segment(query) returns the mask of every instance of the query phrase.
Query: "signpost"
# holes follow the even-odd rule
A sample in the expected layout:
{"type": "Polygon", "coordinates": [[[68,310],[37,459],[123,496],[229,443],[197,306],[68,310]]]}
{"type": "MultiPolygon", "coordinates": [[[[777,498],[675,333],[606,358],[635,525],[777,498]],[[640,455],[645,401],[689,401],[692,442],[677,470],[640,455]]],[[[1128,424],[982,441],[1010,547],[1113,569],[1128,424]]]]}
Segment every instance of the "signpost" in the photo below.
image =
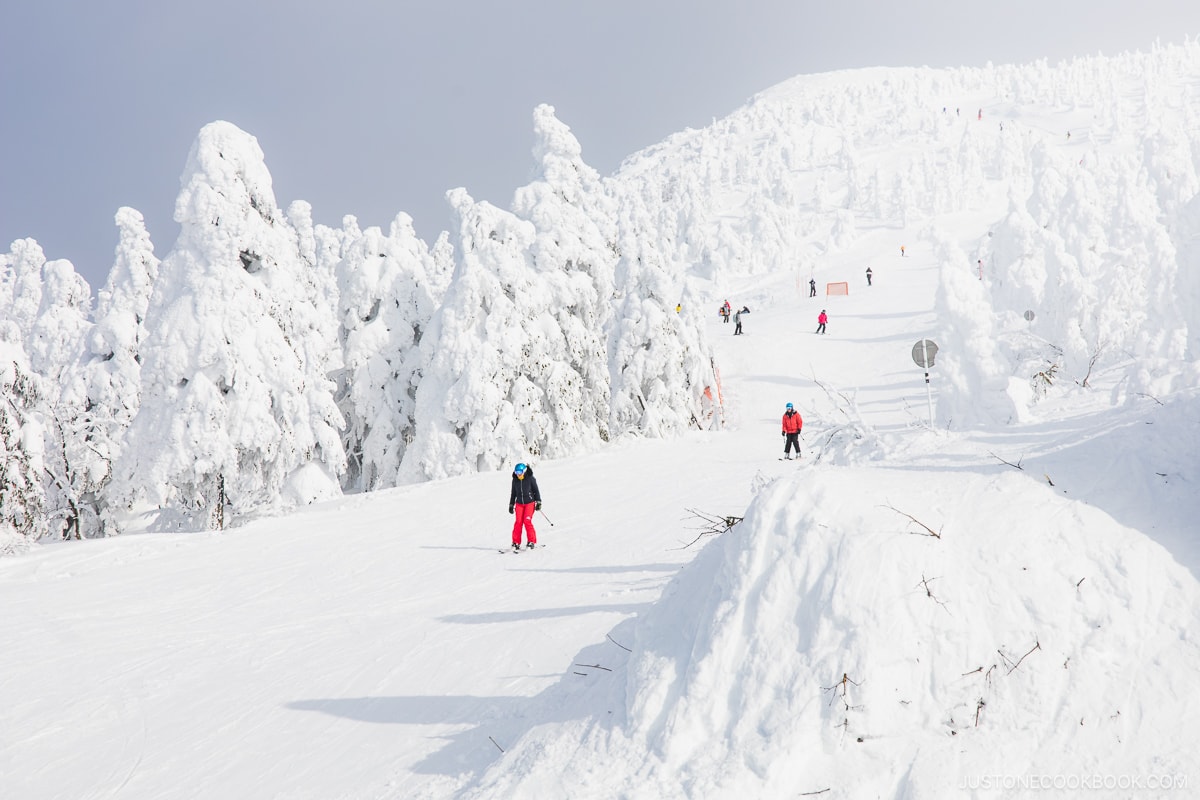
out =
{"type": "Polygon", "coordinates": [[[930,381],[929,370],[934,364],[938,346],[932,340],[923,338],[913,346],[912,355],[914,362],[925,370],[925,379],[930,427],[932,428],[934,424],[933,408],[930,381]]]}

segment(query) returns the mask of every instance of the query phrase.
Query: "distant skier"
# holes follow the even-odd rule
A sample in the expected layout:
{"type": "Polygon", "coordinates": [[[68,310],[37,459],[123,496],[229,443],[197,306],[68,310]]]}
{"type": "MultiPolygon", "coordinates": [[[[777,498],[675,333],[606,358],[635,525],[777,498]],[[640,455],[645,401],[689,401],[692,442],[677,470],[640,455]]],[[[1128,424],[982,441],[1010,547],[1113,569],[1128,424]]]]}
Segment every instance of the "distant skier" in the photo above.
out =
{"type": "Polygon", "coordinates": [[[724,322],[728,323],[730,318],[731,312],[731,308],[730,304],[727,299],[722,306],[722,314],[724,318],[724,322]]]}
{"type": "Polygon", "coordinates": [[[742,326],[742,315],[749,313],[748,308],[744,307],[734,314],[735,324],[735,328],[734,335],[740,335],[743,333],[742,326]]]}
{"type": "Polygon", "coordinates": [[[786,409],[782,419],[782,434],[785,438],[784,459],[791,460],[790,450],[794,447],[797,459],[801,456],[799,438],[802,428],[803,422],[800,414],[794,410],[793,403],[786,403],[786,409]]]}
{"type": "Polygon", "coordinates": [[[817,296],[817,288],[816,284],[815,279],[810,279],[809,285],[810,289],[810,293],[809,298],[817,296]]]}
{"type": "Polygon", "coordinates": [[[823,308],[818,317],[818,325],[815,332],[819,334],[825,334],[826,330],[826,325],[828,320],[826,312],[823,308]]]}
{"type": "Polygon", "coordinates": [[[868,283],[868,287],[872,285],[872,275],[873,275],[871,267],[868,266],[866,269],[866,278],[868,283]]]}
{"type": "Polygon", "coordinates": [[[512,532],[512,546],[515,552],[521,550],[521,532],[524,528],[528,548],[533,549],[537,543],[536,531],[533,522],[534,511],[540,510],[542,503],[539,488],[531,468],[523,463],[517,463],[513,472],[508,513],[516,515],[512,532]]]}

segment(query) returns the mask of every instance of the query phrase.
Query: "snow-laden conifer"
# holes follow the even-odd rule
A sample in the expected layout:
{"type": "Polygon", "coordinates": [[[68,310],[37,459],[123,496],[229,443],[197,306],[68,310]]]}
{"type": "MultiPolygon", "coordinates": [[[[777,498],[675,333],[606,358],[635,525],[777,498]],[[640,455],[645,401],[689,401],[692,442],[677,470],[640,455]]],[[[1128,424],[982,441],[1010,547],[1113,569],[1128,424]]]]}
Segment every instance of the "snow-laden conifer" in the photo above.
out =
{"type": "Polygon", "coordinates": [[[42,270],[43,275],[39,307],[29,332],[28,349],[32,369],[44,378],[54,393],[53,401],[62,394],[68,376],[77,366],[82,354],[84,339],[91,325],[91,289],[68,260],[53,260],[45,263],[42,270]]]}
{"type": "Polygon", "coordinates": [[[174,215],[182,230],[176,245],[162,263],[148,322],[142,373],[142,401],[116,474],[126,503],[142,497],[182,516],[222,526],[227,506],[236,516],[335,493],[343,459],[338,431],[341,421],[332,397],[332,385],[321,372],[330,354],[322,352],[321,316],[310,280],[304,275],[297,238],[274,199],[270,176],[255,138],[228,123],[218,122],[203,127],[188,159],[174,215]]]}
{"type": "Polygon", "coordinates": [[[46,534],[49,528],[43,479],[44,467],[43,453],[44,435],[36,410],[41,403],[41,380],[30,370],[27,358],[19,342],[19,330],[14,322],[0,319],[0,555],[18,549],[46,534]]]}
{"type": "Polygon", "coordinates": [[[437,271],[434,260],[415,233],[410,216],[402,213],[393,223],[388,236],[373,226],[348,246],[346,255],[337,266],[338,292],[338,315],[344,367],[339,373],[338,404],[347,422],[343,440],[348,462],[346,488],[362,492],[396,485],[405,450],[415,435],[415,401],[421,366],[420,344],[437,301],[429,275],[437,271]]]}
{"type": "Polygon", "coordinates": [[[33,238],[17,239],[11,244],[9,253],[0,256],[0,320],[9,320],[15,324],[23,350],[28,344],[28,338],[33,327],[41,304],[42,284],[42,268],[46,261],[43,250],[33,238]]]}
{"type": "Polygon", "coordinates": [[[415,439],[404,456],[402,478],[405,482],[497,469],[510,460],[571,452],[581,434],[569,414],[585,388],[582,377],[570,367],[566,340],[556,321],[554,302],[562,298],[554,274],[543,274],[533,268],[531,251],[537,232],[532,224],[485,202],[475,202],[463,189],[455,189],[447,197],[458,218],[459,260],[443,303],[433,317],[422,343],[424,373],[417,391],[415,439]]]}
{"type": "Polygon", "coordinates": [[[70,447],[79,466],[75,476],[82,496],[88,498],[92,510],[82,530],[84,536],[117,532],[115,522],[108,513],[107,490],[115,461],[140,402],[141,349],[145,336],[145,321],[159,265],[142,216],[136,209],[123,207],[114,215],[119,234],[114,262],[104,286],[98,293],[94,324],[88,331],[79,368],[69,382],[71,395],[82,407],[73,427],[70,447]]]}
{"type": "Polygon", "coordinates": [[[79,390],[78,377],[83,360],[86,339],[91,329],[91,289],[68,260],[54,260],[44,265],[40,308],[28,338],[30,367],[42,380],[41,400],[34,412],[41,417],[45,438],[44,477],[46,487],[48,512],[54,520],[50,530],[62,529],[64,536],[78,538],[97,529],[94,497],[89,490],[88,474],[95,468],[99,457],[86,444],[83,418],[87,409],[86,398],[79,390]]]}
{"type": "Polygon", "coordinates": [[[685,290],[679,271],[672,271],[656,247],[648,214],[634,201],[623,204],[619,237],[620,258],[616,276],[618,292],[614,325],[610,329],[608,346],[611,389],[610,428],[614,436],[628,434],[661,437],[676,434],[689,427],[708,427],[714,396],[718,394],[712,353],[703,333],[703,313],[699,297],[685,290]]]}
{"type": "Polygon", "coordinates": [[[584,163],[579,142],[548,105],[540,105],[534,112],[535,143],[533,153],[537,166],[533,181],[515,192],[512,212],[533,224],[536,234],[530,249],[531,264],[539,275],[538,284],[550,294],[546,311],[552,315],[566,351],[557,355],[566,367],[547,376],[546,394],[561,428],[573,440],[568,445],[572,451],[608,439],[608,399],[610,393],[605,334],[611,323],[616,230],[615,206],[602,185],[596,171],[584,163]]]}

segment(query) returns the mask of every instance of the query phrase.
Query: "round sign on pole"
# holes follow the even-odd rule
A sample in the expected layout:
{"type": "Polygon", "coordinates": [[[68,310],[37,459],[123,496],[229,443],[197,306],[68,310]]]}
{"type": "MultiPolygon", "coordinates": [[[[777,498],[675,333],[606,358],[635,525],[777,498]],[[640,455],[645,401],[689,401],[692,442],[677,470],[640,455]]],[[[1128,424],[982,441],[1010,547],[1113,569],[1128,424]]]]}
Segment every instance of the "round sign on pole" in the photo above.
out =
{"type": "Polygon", "coordinates": [[[929,339],[921,339],[913,346],[912,355],[914,362],[919,366],[926,369],[934,365],[935,356],[938,350],[936,343],[929,339]]]}
{"type": "Polygon", "coordinates": [[[1034,320],[1035,316],[1034,312],[1031,310],[1027,310],[1024,314],[1024,320],[1031,322],[1034,320]]]}

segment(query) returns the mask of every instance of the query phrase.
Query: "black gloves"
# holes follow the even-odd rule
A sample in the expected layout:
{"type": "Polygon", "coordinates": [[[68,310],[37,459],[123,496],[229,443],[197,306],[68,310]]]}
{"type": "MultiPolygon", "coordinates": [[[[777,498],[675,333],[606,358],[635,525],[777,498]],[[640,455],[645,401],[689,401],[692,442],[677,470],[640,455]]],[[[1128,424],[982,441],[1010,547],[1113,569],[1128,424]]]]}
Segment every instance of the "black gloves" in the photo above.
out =
{"type": "Polygon", "coordinates": [[[508,513],[512,514],[516,513],[514,511],[514,506],[510,504],[508,508],[508,513]]]}
{"type": "Polygon", "coordinates": [[[781,431],[781,436],[786,437],[786,431],[781,431]]]}
{"type": "Polygon", "coordinates": [[[536,501],[535,510],[540,510],[542,506],[542,502],[539,500],[540,501],[536,501]]]}

